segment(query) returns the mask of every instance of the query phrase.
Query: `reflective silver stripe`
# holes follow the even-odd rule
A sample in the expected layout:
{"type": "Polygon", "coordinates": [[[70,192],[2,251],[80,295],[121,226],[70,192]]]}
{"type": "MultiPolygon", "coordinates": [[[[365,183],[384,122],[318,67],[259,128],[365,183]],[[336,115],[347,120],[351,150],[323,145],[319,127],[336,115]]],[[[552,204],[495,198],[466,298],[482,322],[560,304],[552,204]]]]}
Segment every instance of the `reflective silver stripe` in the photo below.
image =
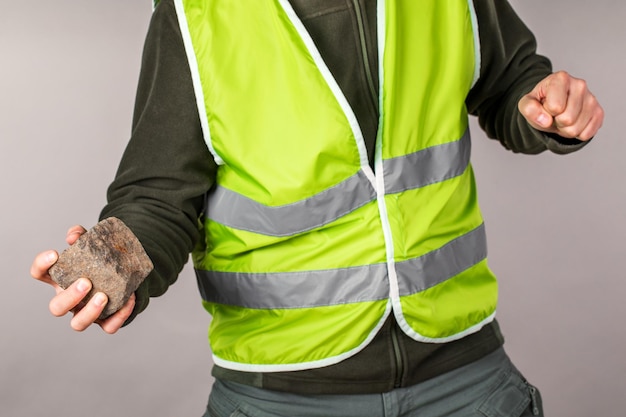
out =
{"type": "Polygon", "coordinates": [[[206,301],[255,309],[284,309],[303,308],[382,300],[388,298],[388,284],[386,264],[374,264],[376,265],[331,270],[296,272],[247,274],[196,270],[201,297],[206,301]]]}
{"type": "Polygon", "coordinates": [[[431,147],[405,156],[384,160],[384,170],[386,194],[393,194],[439,182],[461,175],[466,169],[470,161],[471,143],[469,127],[460,139],[456,141],[431,147]]]}
{"type": "MultiPolygon", "coordinates": [[[[273,236],[289,236],[317,228],[329,223],[376,199],[376,192],[363,171],[359,172],[336,186],[303,200],[283,206],[266,206],[224,187],[217,186],[207,198],[207,215],[212,220],[232,228],[273,236]]],[[[385,182],[386,194],[392,194],[446,180],[462,174],[469,164],[471,145],[468,129],[461,139],[457,141],[432,147],[409,155],[384,161],[385,182]]]]}
{"type": "MultiPolygon", "coordinates": [[[[201,295],[205,301],[256,309],[280,309],[303,308],[382,300],[389,298],[389,284],[386,264],[376,264],[367,266],[317,271],[271,273],[253,273],[221,272],[196,270],[201,295]]],[[[484,224],[441,247],[418,258],[395,264],[398,276],[400,296],[409,295],[419,292],[438,284],[462,272],[486,258],[486,241],[484,224]]]]}
{"type": "Polygon", "coordinates": [[[487,255],[487,247],[484,223],[467,233],[455,239],[438,249],[417,258],[402,262],[396,263],[396,267],[399,283],[400,296],[413,294],[434,286],[460,273],[485,259],[487,255]]]}
{"type": "Polygon", "coordinates": [[[235,192],[219,186],[208,196],[207,205],[207,215],[212,220],[233,228],[274,236],[289,236],[313,229],[327,224],[375,199],[377,194],[363,172],[359,172],[336,186],[308,198],[289,205],[279,206],[266,206],[235,192]]]}

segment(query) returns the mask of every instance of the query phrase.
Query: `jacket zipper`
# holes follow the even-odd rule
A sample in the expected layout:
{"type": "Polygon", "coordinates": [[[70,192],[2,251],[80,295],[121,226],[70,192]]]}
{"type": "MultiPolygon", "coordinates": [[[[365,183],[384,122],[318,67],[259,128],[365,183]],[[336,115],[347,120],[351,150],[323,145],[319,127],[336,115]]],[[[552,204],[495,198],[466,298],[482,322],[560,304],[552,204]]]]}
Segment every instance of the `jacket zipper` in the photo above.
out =
{"type": "Polygon", "coordinates": [[[394,322],[391,329],[391,338],[393,349],[396,369],[395,370],[394,384],[394,388],[398,388],[401,387],[402,380],[404,367],[401,352],[398,332],[399,326],[394,322]]]}
{"type": "MultiPolygon", "coordinates": [[[[378,111],[378,96],[377,89],[375,85],[371,69],[364,23],[362,6],[360,4],[359,0],[352,0],[353,5],[355,12],[362,55],[362,63],[365,73],[370,98],[373,106],[378,111]]],[[[391,339],[393,350],[395,365],[394,388],[401,387],[404,369],[398,332],[399,328],[394,321],[391,328],[391,339]]]]}
{"type": "Polygon", "coordinates": [[[536,416],[540,415],[540,410],[538,404],[537,393],[537,389],[533,386],[527,383],[529,390],[531,398],[531,407],[533,415],[536,416]]]}
{"type": "Polygon", "coordinates": [[[353,6],[355,11],[361,48],[364,69],[365,71],[368,88],[374,109],[378,109],[377,91],[372,74],[370,63],[370,58],[368,53],[366,35],[362,8],[358,0],[353,0],[353,6]]]}

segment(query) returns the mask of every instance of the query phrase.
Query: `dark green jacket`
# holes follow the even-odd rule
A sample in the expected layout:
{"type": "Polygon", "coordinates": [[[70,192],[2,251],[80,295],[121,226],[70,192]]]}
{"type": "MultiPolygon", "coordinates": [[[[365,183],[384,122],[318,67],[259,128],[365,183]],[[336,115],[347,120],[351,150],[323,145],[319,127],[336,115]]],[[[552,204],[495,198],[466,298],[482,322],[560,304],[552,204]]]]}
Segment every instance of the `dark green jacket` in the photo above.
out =
{"type": "MultiPolygon", "coordinates": [[[[146,40],[136,101],[132,135],[115,178],[108,191],[108,204],[101,213],[101,218],[115,216],[123,220],[139,238],[155,265],[155,269],[138,290],[136,307],[131,320],[147,306],[150,297],[159,296],[176,280],[199,236],[197,219],[203,209],[204,196],[213,184],[216,168],[202,135],[188,64],[172,0],[162,0],[154,13],[146,40]]],[[[481,76],[468,96],[466,102],[470,113],[476,116],[487,135],[514,152],[533,154],[548,150],[558,153],[568,153],[584,146],[578,141],[548,136],[531,128],[516,109],[518,100],[551,72],[551,64],[546,58],[536,54],[536,41],[505,0],[475,0],[481,43],[481,76]]],[[[303,393],[366,393],[387,391],[395,387],[411,385],[476,360],[501,346],[503,341],[496,322],[459,341],[446,344],[423,344],[407,338],[390,319],[370,345],[357,355],[337,365],[315,370],[269,374],[251,374],[215,368],[213,374],[218,377],[272,389],[303,393]]],[[[378,119],[378,77],[375,0],[290,0],[353,109],[364,134],[369,155],[373,155],[378,119]]]]}

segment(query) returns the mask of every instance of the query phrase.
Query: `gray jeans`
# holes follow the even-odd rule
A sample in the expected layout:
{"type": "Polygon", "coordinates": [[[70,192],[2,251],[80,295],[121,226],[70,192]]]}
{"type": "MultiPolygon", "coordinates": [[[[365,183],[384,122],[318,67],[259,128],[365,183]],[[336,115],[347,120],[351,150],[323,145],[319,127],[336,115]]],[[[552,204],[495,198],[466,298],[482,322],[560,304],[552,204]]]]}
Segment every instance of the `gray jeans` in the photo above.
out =
{"type": "Polygon", "coordinates": [[[322,395],[306,396],[270,391],[226,381],[215,380],[204,417],[473,417],[520,417],[543,416],[540,392],[528,383],[501,348],[493,353],[473,363],[410,387],[397,389],[383,394],[351,395],[322,395]]]}

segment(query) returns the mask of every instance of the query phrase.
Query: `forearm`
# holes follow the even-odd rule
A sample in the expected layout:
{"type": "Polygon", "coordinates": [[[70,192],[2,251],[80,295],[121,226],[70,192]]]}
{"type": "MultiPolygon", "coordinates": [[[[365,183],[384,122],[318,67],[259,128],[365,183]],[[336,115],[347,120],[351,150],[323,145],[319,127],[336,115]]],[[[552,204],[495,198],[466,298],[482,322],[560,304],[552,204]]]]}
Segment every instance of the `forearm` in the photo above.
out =
{"type": "Polygon", "coordinates": [[[132,318],[146,307],[150,297],[162,295],[177,278],[199,236],[197,219],[203,207],[203,197],[212,184],[215,173],[215,165],[203,139],[188,65],[172,3],[165,1],[155,11],[146,40],[135,107],[132,135],[121,161],[116,176],[108,191],[108,203],[102,211],[101,218],[113,216],[120,218],[136,235],[155,265],[154,270],[136,292],[137,299],[132,318]]]}
{"type": "Polygon", "coordinates": [[[536,40],[532,33],[518,17],[507,1],[475,0],[481,43],[481,72],[480,77],[467,99],[468,110],[472,114],[478,116],[479,123],[490,138],[499,140],[504,147],[514,152],[534,154],[549,150],[556,153],[568,153],[580,149],[585,143],[580,141],[564,139],[553,135],[548,135],[531,127],[518,110],[518,101],[543,79],[552,73],[552,66],[548,59],[536,53],[536,40]]]}

